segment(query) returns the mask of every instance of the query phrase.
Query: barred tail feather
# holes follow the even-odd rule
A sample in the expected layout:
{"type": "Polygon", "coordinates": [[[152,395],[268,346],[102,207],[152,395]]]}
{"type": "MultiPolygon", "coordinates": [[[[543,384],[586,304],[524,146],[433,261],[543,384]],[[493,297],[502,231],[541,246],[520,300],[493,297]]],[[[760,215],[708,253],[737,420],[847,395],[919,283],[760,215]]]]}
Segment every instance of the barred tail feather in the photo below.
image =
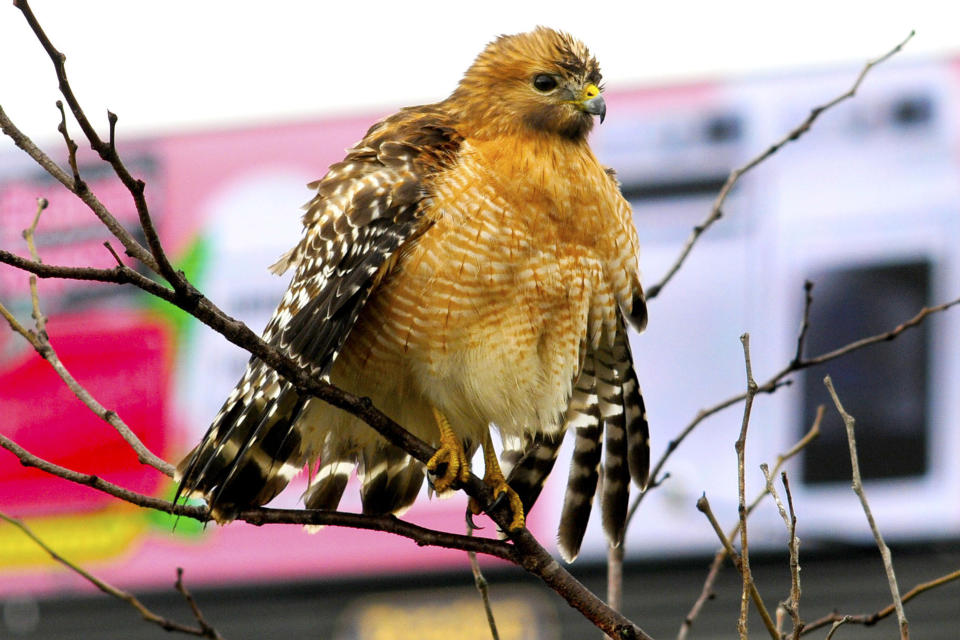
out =
{"type": "Polygon", "coordinates": [[[303,497],[305,508],[311,509],[334,510],[338,507],[350,476],[356,464],[354,460],[346,460],[334,459],[320,464],[315,473],[308,488],[303,497]]]}
{"type": "Polygon", "coordinates": [[[618,312],[616,331],[609,346],[599,341],[588,349],[567,410],[565,428],[576,429],[575,446],[558,535],[560,552],[569,563],[578,554],[586,528],[599,478],[599,465],[603,453],[603,479],[601,495],[602,525],[610,544],[621,545],[625,534],[631,480],[641,487],[645,487],[649,473],[649,432],[644,404],[634,368],[623,314],[618,312]],[[605,447],[601,447],[601,436],[605,436],[605,447]]]}
{"type": "Polygon", "coordinates": [[[412,505],[420,491],[424,478],[425,472],[423,464],[396,446],[378,444],[363,452],[360,471],[361,481],[361,497],[364,514],[389,514],[401,515],[412,505]]]}
{"type": "Polygon", "coordinates": [[[650,462],[650,436],[645,405],[635,370],[629,344],[626,334],[618,338],[618,345],[621,341],[626,354],[619,360],[627,366],[621,375],[622,381],[624,416],[626,425],[627,454],[630,476],[639,488],[645,488],[649,480],[650,462]]]}
{"type": "Polygon", "coordinates": [[[620,377],[616,368],[618,363],[612,360],[613,354],[608,350],[604,350],[596,357],[597,375],[597,387],[600,413],[603,420],[605,437],[604,469],[601,496],[601,507],[603,528],[609,542],[614,546],[621,544],[625,529],[629,498],[630,478],[627,460],[627,442],[624,417],[623,396],[620,377]]]}
{"type": "Polygon", "coordinates": [[[513,470],[516,466],[526,455],[533,445],[533,436],[527,435],[522,437],[516,436],[502,435],[503,449],[500,458],[500,463],[501,469],[505,476],[509,478],[513,470]]]}
{"type": "Polygon", "coordinates": [[[252,363],[247,373],[227,400],[199,446],[184,458],[178,466],[176,477],[180,482],[175,501],[183,494],[202,496],[207,502],[217,522],[228,522],[246,507],[263,505],[277,495],[300,470],[304,462],[300,436],[294,426],[306,401],[297,394],[295,389],[262,364],[252,363]]]}
{"type": "Polygon", "coordinates": [[[599,476],[598,470],[601,456],[601,418],[597,392],[596,369],[592,358],[588,356],[585,360],[568,408],[565,428],[575,428],[575,443],[558,533],[558,547],[563,558],[571,563],[578,555],[590,514],[599,476]]]}
{"type": "Polygon", "coordinates": [[[523,448],[510,448],[511,442],[506,443],[501,459],[501,467],[507,478],[507,483],[519,496],[523,504],[525,514],[529,512],[539,496],[548,477],[554,466],[565,435],[565,430],[552,434],[537,433],[524,439],[522,446],[518,438],[516,445],[523,448]]]}

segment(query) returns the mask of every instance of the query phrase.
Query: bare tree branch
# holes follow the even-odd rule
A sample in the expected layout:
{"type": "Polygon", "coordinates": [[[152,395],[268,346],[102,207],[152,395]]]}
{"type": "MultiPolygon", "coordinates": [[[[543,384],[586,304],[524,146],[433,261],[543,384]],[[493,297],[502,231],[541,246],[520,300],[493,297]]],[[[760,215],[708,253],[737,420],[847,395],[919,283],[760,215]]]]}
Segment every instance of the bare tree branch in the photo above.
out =
{"type": "Polygon", "coordinates": [[[729,194],[741,177],[776,153],[787,144],[797,140],[807,132],[821,115],[838,104],[854,96],[868,73],[875,66],[882,63],[899,52],[915,34],[912,30],[905,39],[885,54],[867,62],[853,84],[847,91],[828,102],[812,109],[807,118],[778,141],[740,167],[732,171],[716,197],[709,213],[705,219],[693,229],[678,257],[661,280],[647,289],[646,299],[654,299],[680,269],[696,243],[706,230],[722,217],[722,209],[729,194]]]}
{"type": "Polygon", "coordinates": [[[834,621],[829,632],[824,640],[832,640],[833,637],[838,628],[844,624],[850,622],[851,618],[848,616],[844,616],[834,621]]]}
{"type": "Polygon", "coordinates": [[[607,569],[608,573],[607,580],[607,602],[610,607],[618,611],[622,609],[623,587],[623,563],[625,552],[625,545],[623,540],[619,545],[608,544],[607,569]]]}
{"type": "MultiPolygon", "coordinates": [[[[853,352],[878,343],[893,340],[903,332],[920,324],[930,315],[945,311],[960,304],[960,297],[929,307],[924,307],[914,316],[888,331],[857,340],[832,351],[810,358],[795,359],[758,386],[757,393],[772,393],[783,386],[791,384],[791,380],[787,379],[793,373],[837,359],[853,352]]],[[[746,399],[746,392],[730,397],[710,407],[700,410],[691,422],[686,425],[668,444],[664,452],[653,467],[649,477],[659,481],[651,483],[635,497],[628,513],[628,525],[645,496],[659,485],[660,474],[670,456],[696,427],[707,418],[746,399]]],[[[809,300],[809,289],[805,286],[805,295],[809,300]]],[[[800,333],[805,333],[803,326],[800,333]]]]}
{"type": "Polygon", "coordinates": [[[183,575],[184,571],[182,567],[177,567],[177,578],[174,587],[184,597],[194,616],[205,636],[222,640],[218,632],[207,622],[194,597],[186,587],[183,581],[183,575]]]}
{"type": "Polygon", "coordinates": [[[172,631],[215,640],[223,640],[220,634],[206,622],[194,600],[182,585],[182,569],[178,568],[176,588],[186,597],[193,613],[200,627],[192,627],[175,622],[161,616],[150,610],[131,593],[120,589],[100,579],[56,552],[28,526],[22,521],[0,511],[0,518],[19,529],[54,560],[80,576],[106,594],[128,603],[147,621],[157,625],[167,631],[172,631]]]}
{"type": "MultiPolygon", "coordinates": [[[[727,548],[723,545],[715,555],[700,595],[684,619],[677,636],[677,640],[685,640],[696,618],[705,604],[713,596],[713,586],[727,556],[727,548]]],[[[799,453],[820,434],[820,426],[824,412],[824,405],[819,405],[813,424],[809,431],[792,447],[788,451],[777,456],[777,460],[771,473],[777,473],[785,463],[799,453]]],[[[769,495],[766,486],[754,499],[746,509],[748,518],[763,499],[769,495]]],[[[739,520],[731,532],[725,536],[728,540],[735,538],[739,530],[740,525],[739,520]]]]}
{"type": "MultiPolygon", "coordinates": [[[[892,603],[872,614],[852,615],[844,615],[832,613],[806,624],[801,635],[805,635],[830,624],[835,624],[839,622],[861,624],[865,626],[871,626],[895,613],[896,609],[896,603],[892,603]]],[[[960,569],[926,582],[919,583],[902,596],[901,601],[904,605],[917,596],[925,592],[951,582],[960,580],[960,569]]]]}
{"type": "Polygon", "coordinates": [[[789,599],[780,605],[790,614],[793,624],[792,638],[798,638],[802,629],[802,625],[799,615],[799,604],[801,592],[800,581],[799,550],[799,540],[796,534],[797,521],[789,488],[786,471],[781,473],[781,477],[789,505],[789,514],[774,485],[774,475],[766,464],[761,464],[761,469],[765,478],[766,491],[771,495],[785,524],[788,534],[789,563],[791,575],[791,587],[789,599]]]}
{"type": "Polygon", "coordinates": [[[798,640],[803,629],[803,624],[799,615],[799,606],[801,595],[801,590],[799,556],[799,539],[796,534],[797,520],[793,499],[786,471],[782,471],[781,478],[787,500],[789,515],[789,523],[788,527],[791,579],[791,588],[789,604],[789,612],[791,616],[793,627],[790,640],[798,640]]]}
{"type": "MultiPolygon", "coordinates": [[[[409,523],[392,516],[375,516],[332,511],[256,508],[242,511],[236,519],[258,526],[269,524],[330,525],[372,530],[378,530],[409,538],[422,546],[437,546],[455,549],[475,551],[513,562],[518,561],[511,544],[502,541],[471,537],[432,530],[409,523]]],[[[135,492],[109,482],[95,475],[81,473],[61,466],[41,458],[24,449],[4,435],[0,433],[0,446],[17,456],[24,466],[37,468],[57,477],[95,489],[131,504],[197,520],[201,522],[211,521],[208,509],[204,507],[185,505],[176,505],[168,501],[135,492]]]]}
{"type": "Polygon", "coordinates": [[[78,190],[86,190],[87,186],[81,178],[76,155],[78,150],[78,146],[68,133],[68,129],[64,107],[62,101],[57,100],[56,105],[61,115],[61,120],[58,129],[64,139],[68,154],[68,163],[72,171],[73,177],[73,183],[78,190]]]}
{"type": "Polygon", "coordinates": [[[101,221],[114,236],[120,241],[128,255],[138,260],[156,272],[159,268],[155,260],[145,248],[137,242],[134,238],[90,190],[75,183],[72,177],[68,174],[29,138],[18,129],[0,106],[0,130],[50,175],[78,197],[101,221]]]}
{"type": "MultiPolygon", "coordinates": [[[[28,280],[31,298],[32,308],[32,313],[37,331],[40,336],[46,336],[46,317],[41,311],[39,305],[39,297],[37,285],[37,279],[35,275],[31,274],[28,280]]],[[[41,215],[48,205],[48,201],[43,198],[38,198],[37,203],[37,209],[33,221],[30,226],[22,232],[22,234],[27,244],[29,252],[35,261],[40,262],[35,242],[35,231],[39,223],[41,215]]]]}
{"type": "Polygon", "coordinates": [[[858,459],[854,429],[855,419],[845,411],[836,392],[831,379],[829,375],[825,377],[824,382],[838,411],[842,418],[846,429],[852,468],[852,488],[858,497],[882,557],[892,597],[896,610],[900,631],[901,640],[909,640],[909,626],[904,612],[890,552],[875,521],[863,488],[858,459]]]}
{"type": "MultiPolygon", "coordinates": [[[[41,357],[46,360],[74,395],[99,417],[113,427],[137,455],[139,461],[160,471],[169,477],[173,476],[174,470],[173,466],[150,451],[128,425],[114,411],[106,409],[77,381],[63,364],[49,340],[46,330],[46,319],[40,308],[39,299],[36,283],[36,275],[31,274],[29,283],[36,331],[30,331],[23,327],[4,306],[0,303],[0,313],[7,321],[11,328],[29,342],[41,357]]],[[[42,213],[47,206],[47,200],[40,198],[38,202],[37,211],[31,226],[22,232],[34,262],[40,264],[41,260],[36,248],[35,233],[42,213]]]]}
{"type": "MultiPolygon", "coordinates": [[[[696,504],[698,510],[704,513],[719,539],[726,553],[731,559],[738,571],[744,576],[742,559],[733,547],[731,541],[724,533],[713,511],[705,494],[703,494],[696,504]]],[[[745,588],[757,609],[772,640],[780,640],[780,636],[772,619],[763,602],[755,583],[752,579],[748,581],[743,577],[745,588]]]]}
{"type": "Polygon", "coordinates": [[[802,317],[801,326],[798,334],[797,343],[795,354],[792,362],[797,363],[801,363],[806,339],[810,324],[809,320],[810,312],[813,300],[812,291],[815,284],[807,279],[804,283],[804,307],[802,317]]]}
{"type": "MultiPolygon", "coordinates": [[[[483,605],[492,640],[500,640],[500,638],[490,600],[489,591],[489,585],[480,568],[476,553],[473,551],[468,551],[468,556],[475,584],[483,605]]],[[[469,536],[473,536],[474,527],[468,521],[467,526],[469,536]]]]}
{"type": "Polygon", "coordinates": [[[746,640],[748,636],[747,624],[748,610],[748,600],[751,593],[751,589],[756,590],[754,584],[749,562],[749,555],[745,490],[745,447],[748,428],[754,398],[758,388],[753,376],[750,352],[749,333],[744,333],[740,338],[743,348],[747,382],[747,388],[740,434],[735,443],[735,448],[737,456],[738,500],[738,514],[740,527],[741,557],[739,567],[742,578],[742,588],[740,614],[738,621],[738,630],[741,640],[746,640]]]}
{"type": "MultiPolygon", "coordinates": [[[[146,183],[133,177],[117,153],[114,142],[116,116],[108,117],[110,128],[110,143],[104,143],[87,117],[74,94],[66,74],[65,65],[66,56],[55,48],[34,15],[27,0],[14,0],[14,6],[21,11],[34,34],[52,61],[59,84],[59,89],[77,122],[94,151],[111,166],[118,177],[131,194],[151,253],[156,263],[156,271],[161,275],[179,292],[191,295],[195,292],[182,273],[174,270],[163,249],[148,210],[144,192],[146,183]]],[[[66,134],[66,124],[64,119],[62,132],[70,151],[71,165],[74,172],[74,191],[86,191],[86,186],[79,178],[75,155],[76,147],[66,134]]]]}

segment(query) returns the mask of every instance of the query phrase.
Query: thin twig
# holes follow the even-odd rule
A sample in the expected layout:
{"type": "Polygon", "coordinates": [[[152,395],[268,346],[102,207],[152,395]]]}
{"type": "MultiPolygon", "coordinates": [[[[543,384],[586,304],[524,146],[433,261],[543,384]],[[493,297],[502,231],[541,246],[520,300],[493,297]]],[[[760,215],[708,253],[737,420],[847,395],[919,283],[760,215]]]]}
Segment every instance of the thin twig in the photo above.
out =
{"type": "Polygon", "coordinates": [[[781,477],[789,503],[789,514],[774,485],[775,474],[771,472],[767,464],[761,464],[761,469],[764,475],[767,492],[771,495],[785,524],[788,534],[789,563],[791,574],[791,587],[789,599],[780,605],[791,615],[793,626],[792,638],[797,638],[803,627],[799,617],[799,604],[801,591],[800,584],[799,549],[799,540],[796,535],[796,526],[797,522],[790,493],[786,472],[781,473],[781,477]]]}
{"type": "MultiPolygon", "coordinates": [[[[40,308],[35,275],[30,275],[30,287],[36,331],[30,331],[15,321],[11,322],[14,316],[0,303],[0,313],[7,321],[11,328],[29,342],[34,349],[53,369],[75,396],[101,419],[110,424],[133,450],[142,464],[146,464],[160,471],[169,477],[173,477],[175,467],[150,451],[130,427],[114,411],[106,409],[91,393],[76,380],[60,359],[56,351],[50,342],[46,332],[46,319],[40,308]]],[[[22,232],[33,260],[37,263],[42,263],[35,244],[35,233],[41,214],[47,205],[47,201],[41,198],[38,202],[37,211],[31,226],[22,232]]]]}
{"type": "MultiPolygon", "coordinates": [[[[731,542],[720,526],[704,493],[696,504],[698,510],[704,513],[729,557],[739,572],[743,575],[743,565],[741,557],[733,547],[731,542]]],[[[781,640],[774,622],[766,608],[755,584],[752,578],[749,582],[744,580],[749,594],[768,632],[773,640],[781,640]]]]}
{"type": "MultiPolygon", "coordinates": [[[[63,364],[53,347],[43,335],[32,334],[21,327],[11,324],[10,326],[28,340],[34,348],[50,365],[74,395],[95,414],[115,429],[136,454],[140,463],[148,465],[170,477],[174,475],[175,467],[152,452],[140,439],[136,434],[119,416],[115,411],[107,409],[80,384],[63,364]]],[[[0,312],[9,322],[8,313],[0,312]]]]}
{"type": "Polygon", "coordinates": [[[65,110],[62,101],[57,100],[56,105],[61,115],[61,119],[57,128],[64,139],[68,154],[68,163],[73,174],[74,186],[77,191],[83,191],[87,189],[86,184],[81,178],[77,161],[77,153],[78,147],[74,140],[70,137],[67,126],[65,110]]]}
{"type": "Polygon", "coordinates": [[[223,640],[216,630],[207,622],[194,597],[186,587],[183,581],[183,575],[184,571],[182,567],[177,567],[176,572],[177,576],[175,584],[175,589],[183,596],[191,610],[198,624],[207,637],[223,640]]]}
{"type": "Polygon", "coordinates": [[[890,330],[885,332],[857,340],[839,348],[816,357],[804,360],[799,364],[799,368],[805,368],[831,361],[867,346],[881,342],[893,340],[904,331],[920,324],[929,315],[943,311],[960,304],[960,296],[950,301],[930,307],[923,307],[916,315],[890,330]]]}
{"type": "Polygon", "coordinates": [[[128,255],[135,258],[156,272],[159,268],[154,258],[123,226],[93,193],[88,189],[79,188],[71,176],[67,173],[29,138],[18,129],[0,106],[0,130],[51,176],[73,193],[96,215],[112,234],[120,241],[128,255]]]}
{"type": "Polygon", "coordinates": [[[25,336],[33,345],[36,338],[32,332],[21,325],[15,316],[4,306],[0,303],[0,314],[12,329],[19,334],[25,336]]]}
{"type": "MultiPolygon", "coordinates": [[[[836,613],[831,613],[805,625],[802,635],[806,634],[842,619],[847,622],[871,626],[888,617],[897,610],[894,602],[871,614],[853,615],[842,616],[836,613]]],[[[901,600],[904,605],[917,596],[925,592],[951,582],[960,580],[960,569],[954,571],[929,581],[917,584],[902,596],[901,600]]]]}
{"type": "MultiPolygon", "coordinates": [[[[177,292],[191,297],[196,292],[183,275],[172,267],[163,249],[148,209],[144,193],[145,185],[143,181],[133,177],[117,153],[113,142],[106,143],[102,140],[84,112],[71,88],[65,69],[66,56],[56,49],[34,15],[27,0],[14,0],[14,6],[19,9],[53,64],[59,85],[59,89],[77,122],[94,151],[106,162],[111,165],[115,173],[133,197],[141,226],[153,259],[152,267],[169,282],[177,292]]],[[[110,121],[111,141],[116,119],[108,116],[110,121]]],[[[75,180],[74,191],[84,191],[75,180]]]]}
{"type": "MultiPolygon", "coordinates": [[[[607,577],[606,600],[608,606],[615,611],[621,611],[622,607],[623,587],[623,564],[625,552],[625,542],[623,539],[618,545],[614,545],[608,542],[607,549],[607,577]]],[[[617,640],[605,634],[601,637],[606,640],[617,640]]]]}
{"type": "Polygon", "coordinates": [[[804,306],[800,330],[798,334],[797,343],[795,354],[792,362],[799,363],[802,361],[806,337],[810,326],[809,318],[813,300],[812,293],[814,285],[812,281],[806,280],[804,283],[804,294],[805,292],[804,306]]]}
{"type": "MultiPolygon", "coordinates": [[[[491,634],[492,640],[499,640],[499,635],[489,596],[489,585],[481,570],[477,557],[476,552],[472,551],[467,552],[474,580],[474,584],[480,595],[491,634]]],[[[468,520],[467,526],[468,536],[473,536],[474,528],[468,520]]]]}
{"type": "Polygon", "coordinates": [[[909,627],[904,611],[896,579],[890,551],[883,539],[882,535],[877,526],[864,491],[858,461],[854,429],[855,419],[845,411],[835,390],[830,376],[826,376],[824,382],[838,411],[842,417],[846,430],[852,468],[852,488],[859,498],[864,512],[882,557],[888,581],[891,594],[896,610],[900,631],[901,640],[909,640],[909,627]]]}
{"type": "MultiPolygon", "coordinates": [[[[31,274],[28,280],[32,307],[32,315],[38,335],[46,340],[46,326],[47,318],[42,312],[39,305],[39,296],[37,282],[37,275],[31,274]]],[[[44,198],[37,198],[37,210],[31,225],[21,233],[26,242],[31,256],[35,262],[41,262],[36,246],[35,239],[35,233],[39,223],[41,215],[48,205],[48,201],[44,198]]]]}
{"type": "Polygon", "coordinates": [[[826,640],[832,640],[834,634],[840,626],[851,621],[850,616],[844,616],[834,621],[832,626],[825,639],[826,640]]]}
{"type": "Polygon", "coordinates": [[[607,566],[608,570],[607,583],[607,602],[609,606],[615,610],[621,610],[622,606],[622,594],[623,564],[625,552],[625,545],[623,540],[619,545],[608,544],[608,557],[607,566]]]}
{"type": "Polygon", "coordinates": [[[748,608],[748,600],[753,583],[752,573],[750,569],[749,558],[745,489],[745,447],[746,439],[753,401],[757,391],[757,384],[753,377],[749,343],[749,333],[744,333],[740,338],[743,348],[747,382],[747,389],[740,433],[735,445],[737,458],[738,496],[738,511],[740,527],[741,555],[740,569],[742,578],[742,587],[740,613],[738,621],[738,630],[742,640],[746,640],[748,636],[747,626],[748,608]]]}
{"type": "Polygon", "coordinates": [[[125,266],[117,253],[109,241],[104,241],[103,244],[108,251],[114,259],[117,264],[121,268],[125,266]]]}
{"type": "MultiPolygon", "coordinates": [[[[101,591],[106,594],[128,603],[147,621],[155,624],[167,631],[174,631],[215,640],[222,640],[222,636],[206,622],[202,622],[199,628],[185,625],[172,621],[157,614],[149,609],[131,593],[120,589],[102,580],[60,555],[38,536],[23,522],[0,511],[0,518],[19,529],[54,560],[64,566],[95,586],[101,591]]],[[[191,607],[198,622],[204,620],[191,597],[191,607]]],[[[178,570],[178,586],[180,583],[180,574],[182,570],[178,570]]]]}
{"type": "Polygon", "coordinates": [[[110,152],[116,154],[115,137],[115,131],[118,118],[116,114],[108,110],[107,112],[109,127],[109,144],[110,152]]]}
{"type": "MultiPolygon", "coordinates": [[[[854,341],[832,351],[798,361],[793,361],[758,386],[757,393],[772,393],[783,386],[791,384],[791,380],[785,379],[793,373],[840,358],[850,353],[881,342],[892,341],[905,331],[921,324],[928,316],[945,311],[960,304],[960,296],[943,303],[929,307],[923,307],[916,315],[888,331],[854,341]]],[[[650,473],[650,478],[658,478],[669,457],[700,423],[709,417],[744,400],[747,393],[742,393],[726,399],[708,408],[700,410],[691,422],[686,425],[677,436],[672,439],[650,473]]],[[[648,486],[635,497],[628,513],[627,521],[628,525],[645,496],[660,483],[655,483],[648,486]]],[[[0,261],[4,261],[1,250],[0,261]]]]}
{"type": "MultiPolygon", "coordinates": [[[[701,591],[700,595],[685,617],[677,636],[677,640],[686,640],[694,621],[707,601],[712,598],[714,594],[713,588],[727,554],[726,547],[722,547],[715,555],[701,591]]],[[[812,427],[796,444],[787,451],[779,455],[771,473],[777,473],[784,464],[799,453],[820,434],[820,425],[823,417],[825,406],[819,405],[812,427]]],[[[748,518],[768,493],[765,487],[748,506],[747,511],[748,518]]],[[[727,540],[735,538],[739,531],[739,518],[732,531],[726,535],[727,540]]]]}
{"type": "Polygon", "coordinates": [[[853,84],[847,91],[828,102],[812,109],[804,121],[776,142],[742,166],[732,171],[713,202],[710,212],[702,222],[694,227],[678,257],[661,280],[647,289],[646,298],[651,299],[657,296],[663,288],[675,275],[684,263],[692,249],[703,233],[722,217],[722,209],[729,194],[741,177],[776,153],[788,143],[795,141],[808,132],[820,115],[855,95],[865,77],[874,66],[882,63],[900,51],[915,34],[912,30],[905,39],[885,54],[867,62],[853,84]]]}
{"type": "Polygon", "coordinates": [[[786,497],[790,517],[788,531],[790,542],[789,548],[790,556],[791,581],[790,604],[789,612],[791,616],[793,627],[790,640],[798,640],[803,629],[803,624],[799,615],[799,606],[801,595],[801,590],[799,556],[799,539],[796,534],[797,519],[787,474],[784,470],[781,474],[781,479],[786,497]]]}

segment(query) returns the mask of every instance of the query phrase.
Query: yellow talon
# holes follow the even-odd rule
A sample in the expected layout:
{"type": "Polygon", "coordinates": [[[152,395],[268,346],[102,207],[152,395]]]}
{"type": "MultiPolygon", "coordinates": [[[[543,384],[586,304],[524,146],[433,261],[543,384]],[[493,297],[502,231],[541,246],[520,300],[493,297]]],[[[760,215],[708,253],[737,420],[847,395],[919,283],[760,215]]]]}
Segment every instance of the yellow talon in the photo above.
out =
{"type": "Polygon", "coordinates": [[[453,431],[445,417],[434,407],[433,412],[440,431],[440,447],[427,463],[427,469],[432,473],[439,473],[433,481],[433,487],[437,493],[443,493],[452,488],[454,484],[466,482],[470,475],[470,464],[460,440],[453,431]]]}
{"type": "MultiPolygon", "coordinates": [[[[507,483],[501,469],[489,435],[487,433],[483,445],[485,466],[484,483],[492,489],[495,501],[506,493],[512,515],[512,519],[507,529],[512,532],[522,529],[525,525],[524,509],[521,498],[507,483]]],[[[475,515],[481,513],[482,509],[476,501],[471,498],[468,504],[470,511],[475,515]]]]}

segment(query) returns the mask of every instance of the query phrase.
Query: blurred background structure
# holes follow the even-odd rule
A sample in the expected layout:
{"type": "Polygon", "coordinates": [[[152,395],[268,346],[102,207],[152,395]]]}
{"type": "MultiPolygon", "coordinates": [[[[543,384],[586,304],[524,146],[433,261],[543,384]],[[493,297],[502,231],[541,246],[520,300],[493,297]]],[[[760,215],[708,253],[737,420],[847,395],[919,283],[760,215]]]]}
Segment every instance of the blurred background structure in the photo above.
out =
{"type": "MultiPolygon", "coordinates": [[[[491,36],[546,24],[568,30],[588,43],[606,72],[608,115],[591,139],[600,160],[616,169],[635,212],[647,282],[660,279],[730,173],[852,84],[865,58],[881,54],[918,28],[907,52],[873,71],[855,99],[826,114],[809,135],[745,177],[677,277],[650,306],[650,328],[632,344],[649,411],[655,459],[699,410],[744,390],[741,332],[751,332],[754,375],[761,381],[792,359],[808,280],[815,282],[807,354],[814,355],[895,326],[922,308],[960,294],[960,62],[948,29],[960,17],[939,6],[847,8],[815,2],[784,15],[756,2],[693,10],[552,3],[548,7],[485,5],[476,21],[449,16],[449,5],[320,8],[299,3],[243,12],[231,5],[36,2],[35,12],[67,59],[72,83],[91,117],[108,107],[119,114],[118,145],[129,166],[147,182],[147,197],[168,253],[208,298],[259,331],[288,283],[265,269],[297,240],[307,183],[319,177],[375,120],[403,105],[442,99],[491,36]]],[[[300,636],[344,639],[489,637],[464,553],[426,548],[387,534],[328,528],[312,536],[295,527],[207,526],[138,510],[28,468],[0,454],[0,509],[27,520],[56,550],[113,583],[136,590],[162,610],[181,606],[169,589],[180,565],[212,624],[229,638],[300,636]]],[[[861,465],[875,515],[894,552],[902,590],[960,566],[960,316],[953,310],[896,339],[794,377],[793,385],[756,401],[748,446],[748,497],[762,488],[761,462],[773,462],[809,428],[817,404],[830,403],[820,380],[830,372],[848,411],[857,417],[861,465]]],[[[246,354],[175,310],[128,290],[89,283],[41,281],[40,292],[53,342],[68,368],[104,405],[117,411],[153,451],[174,462],[199,439],[244,367],[246,354]]],[[[624,611],[656,638],[674,634],[699,592],[717,539],[694,504],[704,491],[727,527],[737,518],[735,441],[742,414],[733,408],[703,423],[668,463],[670,478],[644,501],[628,533],[624,611]]],[[[799,519],[806,616],[874,611],[889,602],[881,564],[849,480],[849,458],[840,422],[830,405],[820,439],[789,466],[799,519]]],[[[173,483],[139,463],[114,432],[79,404],[22,339],[0,331],[0,430],[37,455],[143,492],[170,498],[173,483]]],[[[17,530],[0,525],[0,638],[168,637],[53,564],[17,530]]],[[[110,267],[100,223],[5,140],[0,143],[0,247],[20,252],[39,195],[51,201],[36,236],[40,254],[49,263],[110,267]]],[[[0,64],[0,101],[9,116],[57,157],[55,76],[16,10],[5,9],[0,19],[0,64]]],[[[559,640],[596,632],[553,595],[498,563],[486,563],[502,637],[559,640]]],[[[772,600],[787,595],[786,531],[771,503],[752,516],[750,530],[761,592],[772,600]]],[[[955,638],[960,587],[952,584],[907,606],[917,637],[955,638]]],[[[730,569],[691,637],[735,638],[736,574],[730,569]]],[[[549,549],[561,508],[567,451],[527,523],[549,549]]],[[[81,174],[121,221],[137,221],[130,198],[92,158],[81,155],[81,174]]],[[[407,516],[423,525],[461,532],[465,496],[421,502],[407,516]]],[[[595,521],[574,570],[600,592],[607,547],[595,521]]],[[[29,294],[24,274],[2,269],[0,301],[28,318],[29,294]]],[[[294,483],[274,504],[294,507],[305,483],[294,483]]],[[[359,510],[358,491],[348,488],[342,509],[359,510]]],[[[846,629],[844,638],[893,632],[888,630],[846,629]]]]}

